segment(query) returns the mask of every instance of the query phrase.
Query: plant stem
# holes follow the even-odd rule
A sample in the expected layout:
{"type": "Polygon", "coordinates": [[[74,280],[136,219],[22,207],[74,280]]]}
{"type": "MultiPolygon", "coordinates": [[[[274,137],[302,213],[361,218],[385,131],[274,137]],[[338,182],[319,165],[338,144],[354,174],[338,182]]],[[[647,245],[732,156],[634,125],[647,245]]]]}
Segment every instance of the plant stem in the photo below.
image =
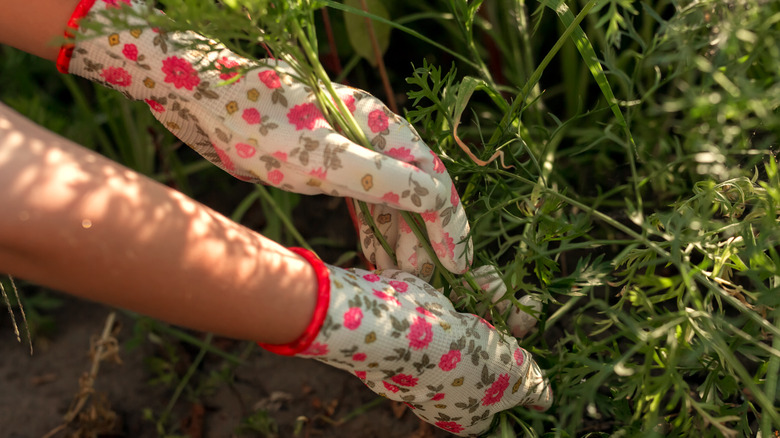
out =
{"type": "Polygon", "coordinates": [[[516,114],[525,103],[530,92],[536,85],[540,79],[544,71],[558,52],[569,39],[571,35],[595,5],[596,1],[590,0],[575,19],[565,30],[537,67],[529,79],[524,85],[513,101],[509,109],[502,118],[493,134],[487,144],[492,144],[496,143],[501,135],[508,130],[510,122],[516,117],[516,114]]]}
{"type": "MultiPolygon", "coordinates": [[[[766,371],[766,378],[764,386],[764,390],[768,400],[774,405],[776,401],[778,378],[778,374],[780,374],[780,357],[774,353],[770,358],[766,371]]],[[[764,412],[761,417],[761,432],[763,437],[770,437],[772,433],[773,417],[764,412]]],[[[775,334],[773,337],[772,346],[775,350],[780,349],[780,336],[775,334]]],[[[775,316],[775,327],[780,331],[780,317],[775,316]]],[[[776,288],[780,282],[780,277],[773,278],[776,288]]]]}
{"type": "MultiPolygon", "coordinates": [[[[158,430],[165,430],[165,424],[181,394],[203,359],[208,349],[203,346],[198,353],[198,354],[177,386],[168,404],[159,419],[157,423],[158,430]]],[[[210,346],[213,337],[213,333],[208,333],[204,342],[204,344],[210,346]]]]}
{"type": "Polygon", "coordinates": [[[260,197],[270,205],[277,217],[283,224],[292,237],[296,242],[296,244],[306,249],[313,251],[311,247],[299,232],[288,216],[278,205],[266,188],[261,185],[256,185],[255,190],[259,193],[260,197]]]}

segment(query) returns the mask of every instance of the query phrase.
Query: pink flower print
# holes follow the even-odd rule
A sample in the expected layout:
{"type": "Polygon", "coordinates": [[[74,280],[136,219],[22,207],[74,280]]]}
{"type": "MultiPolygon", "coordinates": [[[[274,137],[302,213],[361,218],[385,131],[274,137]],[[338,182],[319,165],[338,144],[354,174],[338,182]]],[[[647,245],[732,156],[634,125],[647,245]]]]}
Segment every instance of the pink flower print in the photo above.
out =
{"type": "Polygon", "coordinates": [[[401,305],[400,301],[396,298],[381,291],[377,290],[373,290],[373,295],[387,302],[390,302],[396,304],[397,306],[401,306],[401,305]]]}
{"type": "Polygon", "coordinates": [[[383,201],[389,204],[398,204],[400,198],[399,195],[393,192],[388,192],[382,196],[382,201],[383,201]]]}
{"type": "Polygon", "coordinates": [[[380,280],[380,278],[377,274],[371,273],[370,273],[363,276],[363,279],[370,282],[376,282],[380,280]]]}
{"type": "Polygon", "coordinates": [[[516,349],[514,353],[514,357],[515,361],[518,366],[522,366],[525,360],[525,355],[522,349],[518,348],[519,349],[516,349]]]}
{"type": "Polygon", "coordinates": [[[450,201],[452,205],[453,206],[457,206],[460,202],[460,198],[454,183],[451,187],[451,196],[450,201]]]}
{"type": "Polygon", "coordinates": [[[326,179],[327,175],[327,170],[322,167],[317,167],[319,168],[312,169],[309,173],[309,175],[322,180],[326,179]]]}
{"type": "Polygon", "coordinates": [[[282,162],[287,162],[287,153],[282,151],[277,151],[273,153],[272,156],[282,162]]]}
{"type": "Polygon", "coordinates": [[[321,112],[314,103],[306,103],[297,105],[288,112],[287,116],[289,123],[295,125],[297,130],[307,129],[308,130],[313,130],[317,128],[329,127],[321,112]]]}
{"type": "Polygon", "coordinates": [[[257,109],[253,108],[248,108],[243,111],[242,117],[246,122],[247,124],[252,125],[260,123],[261,119],[261,116],[257,109]]]}
{"type": "Polygon", "coordinates": [[[131,85],[132,81],[132,77],[127,71],[120,67],[108,67],[103,69],[100,75],[107,83],[119,86],[124,87],[131,85]]]}
{"type": "Polygon", "coordinates": [[[444,164],[437,154],[431,150],[429,150],[430,154],[432,155],[432,159],[434,166],[433,170],[437,173],[443,173],[447,170],[446,169],[444,164]]]}
{"type": "Polygon", "coordinates": [[[451,421],[439,421],[435,423],[435,426],[452,433],[455,434],[459,433],[464,430],[464,427],[455,422],[451,421]]]}
{"type": "Polygon", "coordinates": [[[138,55],[138,50],[135,44],[125,44],[122,51],[123,54],[128,60],[133,61],[137,61],[138,55]]]}
{"type": "Polygon", "coordinates": [[[450,350],[450,351],[442,355],[438,364],[439,368],[445,371],[450,371],[456,368],[461,359],[461,352],[458,350],[450,350]]]}
{"type": "Polygon", "coordinates": [[[439,214],[435,211],[429,211],[427,212],[421,213],[421,215],[425,222],[435,222],[439,214]]]}
{"type": "Polygon", "coordinates": [[[350,330],[355,330],[360,326],[363,316],[361,309],[357,307],[350,307],[344,314],[343,318],[345,327],[350,330]]]}
{"type": "Polygon", "coordinates": [[[235,147],[236,147],[236,151],[239,156],[240,157],[245,159],[250,158],[255,155],[256,151],[255,147],[251,145],[243,143],[237,143],[235,147]]]}
{"type": "Polygon", "coordinates": [[[106,8],[117,8],[121,7],[121,3],[125,4],[130,5],[130,0],[103,0],[106,6],[106,8]]]}
{"type": "Polygon", "coordinates": [[[440,242],[432,242],[433,248],[436,254],[439,259],[450,258],[454,258],[454,251],[455,245],[452,238],[450,237],[449,233],[444,233],[444,236],[440,242]]]}
{"type": "Polygon", "coordinates": [[[419,313],[427,317],[436,318],[436,316],[426,309],[420,306],[418,306],[415,310],[419,313]]]}
{"type": "Polygon", "coordinates": [[[407,163],[411,163],[415,161],[415,157],[408,148],[401,147],[399,148],[392,148],[386,151],[386,155],[396,159],[407,163]]]}
{"type": "Polygon", "coordinates": [[[381,109],[377,109],[368,114],[368,125],[372,132],[377,133],[386,130],[388,127],[388,117],[381,109]]]}
{"type": "Polygon", "coordinates": [[[423,318],[421,317],[416,317],[410,328],[407,338],[409,339],[409,347],[416,350],[426,348],[431,341],[433,337],[432,325],[423,318]]]}
{"type": "Polygon", "coordinates": [[[405,293],[408,289],[408,284],[404,282],[392,280],[393,281],[389,281],[390,286],[394,288],[396,292],[401,293],[405,293]]]}
{"type": "Polygon", "coordinates": [[[221,149],[216,146],[217,145],[212,144],[212,145],[216,152],[221,162],[226,170],[232,173],[236,169],[232,161],[228,155],[221,149]]]}
{"type": "Polygon", "coordinates": [[[352,360],[354,361],[361,362],[366,360],[367,356],[365,353],[356,353],[352,356],[352,360]]]}
{"type": "Polygon", "coordinates": [[[403,402],[406,406],[413,410],[418,409],[415,406],[408,402],[403,402]]]}
{"type": "Polygon", "coordinates": [[[485,406],[493,405],[501,400],[505,391],[509,385],[509,374],[501,374],[486,391],[484,396],[482,399],[482,405],[485,406]]]}
{"type": "Polygon", "coordinates": [[[399,230],[403,233],[407,234],[412,233],[412,231],[410,227],[406,222],[405,220],[400,220],[398,221],[399,225],[399,230]]]}
{"type": "Polygon", "coordinates": [[[322,344],[318,342],[315,342],[309,346],[305,351],[301,353],[302,355],[313,356],[320,356],[325,355],[329,352],[327,344],[322,344]]]}
{"type": "Polygon", "coordinates": [[[361,379],[361,380],[365,380],[366,378],[366,371],[355,371],[355,376],[361,379]]]}
{"type": "Polygon", "coordinates": [[[385,381],[382,381],[383,384],[386,389],[393,393],[395,393],[399,391],[399,388],[396,386],[385,381]]]}
{"type": "Polygon", "coordinates": [[[276,169],[274,169],[268,173],[268,181],[273,185],[279,185],[283,179],[284,178],[284,174],[280,171],[276,169]]]}
{"type": "Polygon", "coordinates": [[[257,74],[262,83],[264,83],[267,88],[272,89],[280,88],[281,84],[280,79],[276,71],[272,70],[265,70],[257,74]]]}
{"type": "MultiPolygon", "coordinates": [[[[233,69],[240,65],[237,61],[230,59],[226,57],[222,57],[216,61],[216,67],[219,72],[220,70],[219,78],[223,80],[228,80],[233,78],[239,74],[239,72],[233,69]]],[[[239,78],[236,82],[240,82],[239,78]]]]}
{"type": "Polygon", "coordinates": [[[165,111],[165,107],[163,105],[156,101],[151,99],[145,99],[145,101],[150,107],[153,111],[160,113],[165,111]]]}
{"type": "Polygon", "coordinates": [[[399,386],[412,387],[416,386],[418,382],[418,378],[413,377],[412,375],[406,374],[397,374],[390,379],[399,386]]]}
{"type": "Polygon", "coordinates": [[[354,96],[350,94],[343,97],[341,97],[341,99],[344,104],[350,112],[350,113],[354,113],[356,109],[355,100],[354,96]]]}
{"type": "Polygon", "coordinates": [[[178,89],[183,87],[190,91],[200,83],[200,79],[195,70],[187,61],[182,58],[173,56],[165,59],[162,66],[161,70],[166,76],[164,82],[173,84],[178,89]]]}
{"type": "Polygon", "coordinates": [[[430,399],[433,401],[438,401],[442,400],[445,396],[445,394],[443,393],[437,393],[430,399]]]}

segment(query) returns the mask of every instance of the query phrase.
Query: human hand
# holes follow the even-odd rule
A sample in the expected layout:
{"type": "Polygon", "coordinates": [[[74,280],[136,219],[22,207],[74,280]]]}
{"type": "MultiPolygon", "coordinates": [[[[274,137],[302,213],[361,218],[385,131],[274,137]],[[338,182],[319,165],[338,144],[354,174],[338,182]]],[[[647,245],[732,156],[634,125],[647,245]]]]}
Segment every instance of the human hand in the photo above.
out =
{"type": "Polygon", "coordinates": [[[282,346],[261,344],[265,349],[281,354],[313,358],[347,371],[361,379],[374,392],[393,400],[405,402],[419,418],[459,436],[473,436],[487,432],[496,413],[519,405],[545,411],[552,404],[552,392],[548,381],[530,354],[519,346],[515,338],[499,332],[483,319],[475,315],[456,312],[449,300],[427,283],[405,272],[396,270],[371,272],[356,269],[349,271],[326,265],[306,250],[292,249],[311,263],[318,275],[319,284],[318,301],[313,319],[305,334],[292,344],[282,346]]]}
{"type": "MultiPolygon", "coordinates": [[[[367,257],[380,268],[398,268],[429,279],[433,266],[429,257],[397,211],[404,210],[422,214],[428,236],[442,264],[451,271],[461,273],[468,269],[472,256],[468,222],[456,190],[441,160],[423,142],[408,122],[390,111],[377,99],[363,91],[337,85],[338,94],[377,150],[372,151],[353,143],[330,126],[317,106],[311,89],[295,79],[295,73],[283,61],[255,61],[240,57],[214,41],[192,32],[166,32],[153,28],[125,9],[117,12],[131,29],[111,31],[111,21],[102,14],[103,9],[116,8],[117,0],[82,0],[73,17],[102,23],[107,35],[83,36],[61,54],[58,64],[61,71],[76,74],[118,90],[131,99],[144,100],[158,120],[180,139],[216,165],[242,180],[268,184],[292,192],[350,197],[368,203],[375,221],[397,256],[397,267],[372,235],[365,216],[359,215],[361,241],[367,257]]],[[[131,8],[144,8],[142,3],[132,2],[131,8]]]]}

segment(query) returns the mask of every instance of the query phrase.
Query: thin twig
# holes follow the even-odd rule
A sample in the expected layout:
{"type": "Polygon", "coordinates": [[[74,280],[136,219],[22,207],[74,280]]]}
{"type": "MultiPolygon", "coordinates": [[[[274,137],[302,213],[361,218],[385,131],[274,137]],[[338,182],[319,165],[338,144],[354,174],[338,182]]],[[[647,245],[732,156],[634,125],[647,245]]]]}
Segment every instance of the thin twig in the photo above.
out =
{"type": "Polygon", "coordinates": [[[84,374],[79,380],[80,388],[68,412],[63,416],[64,422],[44,435],[43,438],[51,438],[67,428],[77,417],[94,391],[93,385],[97,377],[101,362],[110,357],[118,358],[117,353],[118,349],[116,339],[112,334],[115,322],[116,312],[112,311],[107,318],[100,338],[91,342],[90,348],[92,363],[89,372],[84,374]]]}
{"type": "Polygon", "coordinates": [[[64,417],[66,423],[69,423],[75,419],[89,398],[89,393],[93,392],[93,385],[98,374],[101,362],[109,356],[116,354],[116,340],[112,335],[116,314],[113,310],[107,317],[101,337],[94,343],[94,352],[92,356],[92,362],[90,370],[86,377],[84,385],[81,390],[77,400],[75,406],[68,411],[64,417]],[[110,350],[106,347],[110,345],[114,347],[110,350]]]}

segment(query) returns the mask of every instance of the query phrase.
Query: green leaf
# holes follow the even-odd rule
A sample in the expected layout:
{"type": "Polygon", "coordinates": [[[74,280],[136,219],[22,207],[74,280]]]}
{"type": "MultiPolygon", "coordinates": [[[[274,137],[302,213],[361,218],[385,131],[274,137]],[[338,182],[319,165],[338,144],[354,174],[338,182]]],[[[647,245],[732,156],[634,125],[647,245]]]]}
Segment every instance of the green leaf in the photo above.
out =
{"type": "MultiPolygon", "coordinates": [[[[376,66],[378,61],[375,55],[374,45],[374,41],[369,30],[367,18],[345,12],[344,15],[347,32],[350,43],[358,55],[367,60],[372,66],[376,66]]],[[[387,51],[389,44],[391,27],[384,23],[377,21],[372,21],[373,33],[381,55],[387,51]]],[[[380,0],[366,0],[368,12],[385,19],[389,19],[389,13],[380,0]]],[[[343,4],[358,9],[362,9],[361,0],[345,0],[343,4]]]]}

